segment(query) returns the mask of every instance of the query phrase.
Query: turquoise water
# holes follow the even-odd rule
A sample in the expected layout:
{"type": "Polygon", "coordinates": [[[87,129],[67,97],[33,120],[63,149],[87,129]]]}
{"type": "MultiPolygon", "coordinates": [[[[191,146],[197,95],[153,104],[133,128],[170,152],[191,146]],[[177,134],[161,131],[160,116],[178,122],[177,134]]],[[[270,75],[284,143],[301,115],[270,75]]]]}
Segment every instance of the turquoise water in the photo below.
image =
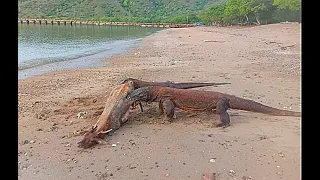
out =
{"type": "Polygon", "coordinates": [[[86,25],[47,25],[18,23],[18,78],[23,79],[31,76],[53,71],[69,69],[91,67],[104,65],[104,59],[113,55],[123,53],[133,47],[137,46],[143,37],[147,36],[162,29],[160,28],[133,26],[108,26],[86,25]]]}

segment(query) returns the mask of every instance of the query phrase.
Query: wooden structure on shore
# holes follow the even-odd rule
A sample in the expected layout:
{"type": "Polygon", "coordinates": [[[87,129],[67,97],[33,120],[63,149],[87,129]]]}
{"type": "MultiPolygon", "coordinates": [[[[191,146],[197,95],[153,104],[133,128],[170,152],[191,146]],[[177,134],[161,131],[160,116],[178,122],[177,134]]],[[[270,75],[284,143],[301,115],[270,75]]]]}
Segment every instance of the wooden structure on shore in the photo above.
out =
{"type": "Polygon", "coordinates": [[[39,24],[51,24],[51,25],[55,24],[62,25],[60,24],[66,25],[68,24],[72,26],[73,25],[83,25],[81,24],[90,25],[128,25],[133,26],[150,27],[154,27],[173,28],[178,28],[191,27],[198,26],[195,24],[183,24],[163,23],[147,23],[127,22],[114,22],[94,21],[90,21],[70,20],[66,20],[48,19],[18,19],[18,23],[25,23],[30,24],[28,23],[39,24]]]}

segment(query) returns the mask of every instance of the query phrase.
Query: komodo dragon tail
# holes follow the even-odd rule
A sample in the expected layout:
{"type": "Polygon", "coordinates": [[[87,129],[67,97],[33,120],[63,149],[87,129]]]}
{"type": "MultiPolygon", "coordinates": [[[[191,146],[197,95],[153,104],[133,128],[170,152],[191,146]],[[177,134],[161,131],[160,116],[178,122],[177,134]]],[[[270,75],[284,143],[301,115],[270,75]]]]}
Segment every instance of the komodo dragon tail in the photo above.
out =
{"type": "Polygon", "coordinates": [[[212,83],[214,82],[206,83],[188,82],[179,83],[175,83],[170,81],[162,82],[152,82],[144,81],[132,78],[128,78],[120,82],[123,84],[129,81],[132,81],[135,89],[147,86],[152,86],[169,87],[179,89],[188,89],[200,87],[210,86],[214,86],[230,84],[232,83],[225,83],[227,82],[219,83],[212,83]]]}
{"type": "Polygon", "coordinates": [[[168,84],[168,87],[180,89],[187,89],[200,87],[211,86],[216,86],[221,85],[230,84],[232,83],[193,83],[189,82],[191,83],[176,83],[168,84]]]}
{"type": "Polygon", "coordinates": [[[237,97],[233,96],[232,97],[228,97],[229,99],[229,108],[234,109],[242,110],[260,113],[278,116],[290,116],[299,117],[301,116],[301,112],[299,112],[284,110],[279,109],[270,107],[254,101],[237,97]]]}

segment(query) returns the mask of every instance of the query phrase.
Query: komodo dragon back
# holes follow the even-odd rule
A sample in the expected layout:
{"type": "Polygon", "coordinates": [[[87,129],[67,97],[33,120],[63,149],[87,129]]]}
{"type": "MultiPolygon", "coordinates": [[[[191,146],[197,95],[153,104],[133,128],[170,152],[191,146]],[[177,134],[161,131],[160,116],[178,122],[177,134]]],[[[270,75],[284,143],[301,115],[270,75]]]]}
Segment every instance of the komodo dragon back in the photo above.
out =
{"type": "Polygon", "coordinates": [[[230,84],[232,83],[223,82],[221,83],[216,83],[212,82],[206,83],[190,82],[176,83],[170,81],[162,82],[152,82],[144,81],[132,78],[128,78],[122,81],[121,80],[121,84],[127,83],[128,81],[132,81],[134,85],[134,89],[135,89],[148,86],[154,86],[169,87],[179,89],[189,89],[193,88],[210,86],[214,86],[230,84]]]}

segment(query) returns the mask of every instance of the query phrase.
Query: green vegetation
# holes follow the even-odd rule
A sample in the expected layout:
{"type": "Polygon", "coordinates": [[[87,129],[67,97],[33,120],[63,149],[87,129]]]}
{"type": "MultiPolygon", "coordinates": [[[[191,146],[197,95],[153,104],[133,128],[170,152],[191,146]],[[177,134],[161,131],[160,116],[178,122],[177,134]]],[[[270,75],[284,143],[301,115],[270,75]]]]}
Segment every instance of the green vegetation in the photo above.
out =
{"type": "Polygon", "coordinates": [[[273,5],[277,6],[281,9],[299,10],[301,7],[301,0],[274,0],[273,3],[273,5]]]}
{"type": "Polygon", "coordinates": [[[18,0],[18,17],[23,18],[73,19],[86,20],[91,20],[127,22],[151,22],[156,23],[160,22],[179,23],[193,23],[201,21],[206,24],[219,24],[223,25],[232,24],[261,24],[272,23],[282,21],[300,21],[301,0],[18,0]]]}
{"type": "Polygon", "coordinates": [[[218,24],[222,25],[239,24],[256,24],[258,25],[263,24],[274,23],[284,21],[294,21],[301,22],[301,0],[227,0],[225,4],[217,4],[199,13],[199,19],[207,24],[218,24]]]}
{"type": "Polygon", "coordinates": [[[219,5],[215,5],[204,11],[200,12],[199,17],[203,22],[207,24],[211,24],[213,22],[220,24],[222,23],[224,18],[224,14],[226,6],[225,4],[217,4],[219,5]]]}

